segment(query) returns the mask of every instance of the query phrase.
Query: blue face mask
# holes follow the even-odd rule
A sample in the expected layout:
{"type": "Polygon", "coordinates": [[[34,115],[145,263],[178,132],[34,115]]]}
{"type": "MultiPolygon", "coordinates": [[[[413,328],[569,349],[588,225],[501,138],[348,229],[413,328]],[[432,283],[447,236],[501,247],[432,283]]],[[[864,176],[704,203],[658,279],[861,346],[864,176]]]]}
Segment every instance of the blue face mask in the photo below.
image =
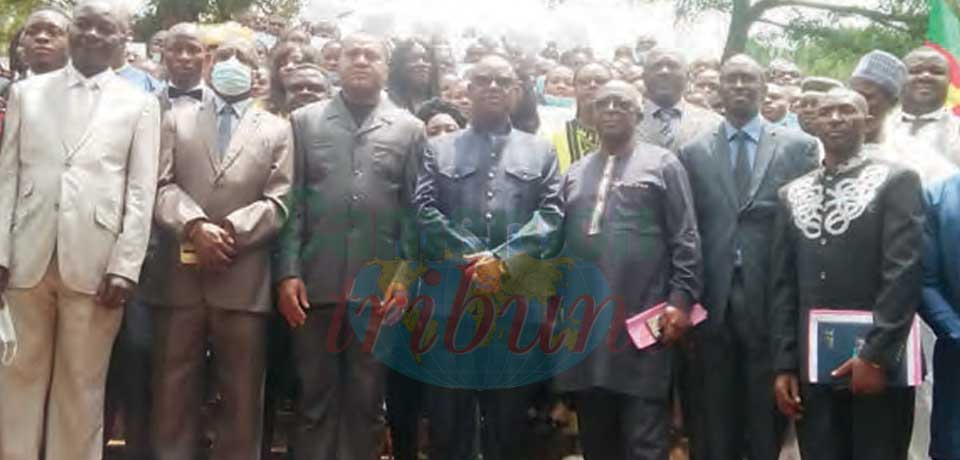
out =
{"type": "Polygon", "coordinates": [[[214,65],[211,74],[211,86],[219,93],[225,96],[239,96],[251,91],[253,77],[251,68],[241,62],[234,56],[228,60],[219,62],[214,65]]]}
{"type": "Polygon", "coordinates": [[[556,96],[544,94],[544,102],[546,106],[550,107],[571,108],[575,107],[576,103],[576,98],[556,96]]]}

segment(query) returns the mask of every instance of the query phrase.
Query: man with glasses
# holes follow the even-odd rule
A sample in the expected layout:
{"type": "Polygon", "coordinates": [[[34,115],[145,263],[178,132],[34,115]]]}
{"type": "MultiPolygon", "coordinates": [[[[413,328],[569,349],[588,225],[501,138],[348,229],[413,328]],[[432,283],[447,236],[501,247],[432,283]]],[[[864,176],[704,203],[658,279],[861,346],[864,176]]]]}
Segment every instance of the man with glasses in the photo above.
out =
{"type": "MultiPolygon", "coordinates": [[[[663,315],[657,320],[662,334],[657,345],[638,350],[631,344],[623,348],[600,345],[577,367],[557,377],[558,389],[573,392],[579,417],[580,435],[586,459],[665,459],[669,456],[671,376],[676,343],[689,327],[688,313],[700,293],[701,266],[700,243],[689,180],[680,161],[669,150],[639,141],[634,130],[642,114],[640,93],[629,83],[614,80],[600,88],[592,105],[601,147],[568,169],[563,188],[565,207],[565,255],[594,264],[601,270],[613,296],[623,300],[616,318],[630,318],[666,303],[663,315]]],[[[630,343],[623,327],[613,326],[619,333],[615,343],[630,343]]]]}
{"type": "Polygon", "coordinates": [[[770,382],[773,378],[769,342],[767,283],[771,234],[777,202],[777,191],[789,181],[813,169],[817,161],[817,145],[814,139],[795,130],[787,130],[765,122],[759,113],[767,89],[762,67],[749,57],[741,55],[730,58],[721,69],[721,94],[725,109],[725,120],[715,130],[681,149],[679,156],[689,175],[696,206],[699,230],[703,245],[704,279],[701,301],[710,314],[707,322],[692,334],[696,353],[694,371],[700,374],[701,391],[694,392],[694,420],[690,420],[694,453],[699,460],[730,460],[734,459],[771,460],[778,458],[785,421],[777,416],[770,382]]]}
{"type": "MultiPolygon", "coordinates": [[[[485,294],[496,295],[502,286],[501,280],[522,276],[526,264],[520,263],[526,258],[543,259],[556,247],[562,215],[557,156],[549,143],[538,137],[517,130],[510,124],[511,98],[519,90],[517,77],[510,63],[500,56],[489,56],[480,60],[471,70],[468,90],[472,103],[470,123],[466,130],[434,139],[429,143],[418,180],[416,202],[422,238],[430,255],[452,254],[467,261],[475,275],[474,282],[485,294]]],[[[493,369],[485,368],[481,359],[477,359],[476,378],[455,389],[436,386],[429,389],[428,415],[431,421],[431,458],[457,460],[473,458],[470,446],[474,435],[473,414],[478,401],[485,423],[482,437],[484,458],[496,460],[521,460],[530,458],[532,433],[528,413],[537,385],[512,388],[486,378],[493,369]]],[[[449,309],[450,305],[437,305],[438,309],[449,309]]],[[[466,355],[457,359],[471,360],[472,356],[466,355]]]]}

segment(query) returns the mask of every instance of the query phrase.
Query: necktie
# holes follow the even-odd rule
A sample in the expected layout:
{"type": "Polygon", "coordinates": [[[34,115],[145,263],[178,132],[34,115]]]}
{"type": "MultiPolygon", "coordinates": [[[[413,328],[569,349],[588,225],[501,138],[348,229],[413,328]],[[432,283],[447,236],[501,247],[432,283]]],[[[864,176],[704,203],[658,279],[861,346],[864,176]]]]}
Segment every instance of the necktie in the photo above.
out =
{"type": "Polygon", "coordinates": [[[750,164],[749,155],[747,144],[748,140],[748,135],[742,131],[738,131],[736,135],[737,141],[737,154],[734,171],[734,177],[740,203],[741,205],[747,200],[752,178],[752,168],[750,164]]]}
{"type": "Polygon", "coordinates": [[[75,146],[80,140],[87,127],[90,122],[95,101],[95,95],[96,87],[91,84],[81,83],[71,87],[70,92],[70,99],[68,107],[70,115],[69,125],[67,128],[69,135],[69,141],[75,146]]]}
{"type": "Polygon", "coordinates": [[[675,108],[660,108],[656,113],[655,117],[659,120],[661,124],[659,132],[660,137],[663,143],[664,148],[672,148],[676,138],[674,119],[680,115],[675,108]]]}
{"type": "Polygon", "coordinates": [[[199,88],[191,90],[182,90],[171,85],[168,89],[168,96],[171,100],[176,99],[180,97],[189,97],[194,99],[198,101],[202,101],[202,89],[199,88]]]}
{"type": "Polygon", "coordinates": [[[606,161],[603,174],[598,189],[597,200],[591,218],[588,235],[593,236],[599,234],[601,221],[605,210],[605,206],[609,189],[609,185],[612,177],[615,158],[613,155],[608,155],[606,161]]]}
{"type": "Polygon", "coordinates": [[[218,149],[222,159],[229,145],[232,133],[232,123],[235,110],[233,106],[227,103],[221,110],[219,115],[218,138],[218,149]]]}

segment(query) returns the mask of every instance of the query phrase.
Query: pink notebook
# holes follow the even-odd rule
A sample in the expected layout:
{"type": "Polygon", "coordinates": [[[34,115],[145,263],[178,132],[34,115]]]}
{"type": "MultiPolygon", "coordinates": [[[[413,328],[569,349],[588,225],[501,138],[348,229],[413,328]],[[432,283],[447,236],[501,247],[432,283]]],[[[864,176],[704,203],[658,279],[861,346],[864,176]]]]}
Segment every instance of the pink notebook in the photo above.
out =
{"type": "MultiPolygon", "coordinates": [[[[627,330],[635,346],[641,350],[645,349],[657,343],[661,334],[659,322],[662,315],[668,303],[662,303],[630,318],[626,322],[627,330]]],[[[707,311],[698,303],[691,308],[690,315],[690,322],[694,327],[706,320],[708,315],[707,311]]]]}

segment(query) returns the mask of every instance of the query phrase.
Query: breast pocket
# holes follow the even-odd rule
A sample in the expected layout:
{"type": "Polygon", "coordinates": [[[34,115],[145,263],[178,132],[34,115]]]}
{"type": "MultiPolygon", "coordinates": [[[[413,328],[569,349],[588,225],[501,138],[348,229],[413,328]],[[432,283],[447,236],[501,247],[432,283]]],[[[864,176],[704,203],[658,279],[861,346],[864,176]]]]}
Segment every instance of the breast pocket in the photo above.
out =
{"type": "Polygon", "coordinates": [[[373,168],[376,173],[391,180],[398,180],[403,176],[404,157],[405,159],[404,151],[394,144],[382,142],[374,142],[373,146],[372,157],[373,168]]]}
{"type": "Polygon", "coordinates": [[[120,214],[119,205],[111,202],[103,202],[97,204],[94,210],[94,216],[97,226],[115,236],[120,234],[122,225],[120,214]]]}
{"type": "Polygon", "coordinates": [[[511,197],[520,209],[527,210],[533,209],[538,203],[540,185],[542,178],[542,173],[531,165],[523,164],[509,164],[505,167],[506,179],[503,185],[507,196],[511,197]]]}
{"type": "Polygon", "coordinates": [[[660,224],[658,214],[660,199],[660,189],[655,183],[644,181],[625,181],[623,182],[615,182],[612,187],[612,201],[607,205],[613,207],[612,218],[613,229],[622,232],[629,232],[636,235],[660,235],[660,224]]]}

